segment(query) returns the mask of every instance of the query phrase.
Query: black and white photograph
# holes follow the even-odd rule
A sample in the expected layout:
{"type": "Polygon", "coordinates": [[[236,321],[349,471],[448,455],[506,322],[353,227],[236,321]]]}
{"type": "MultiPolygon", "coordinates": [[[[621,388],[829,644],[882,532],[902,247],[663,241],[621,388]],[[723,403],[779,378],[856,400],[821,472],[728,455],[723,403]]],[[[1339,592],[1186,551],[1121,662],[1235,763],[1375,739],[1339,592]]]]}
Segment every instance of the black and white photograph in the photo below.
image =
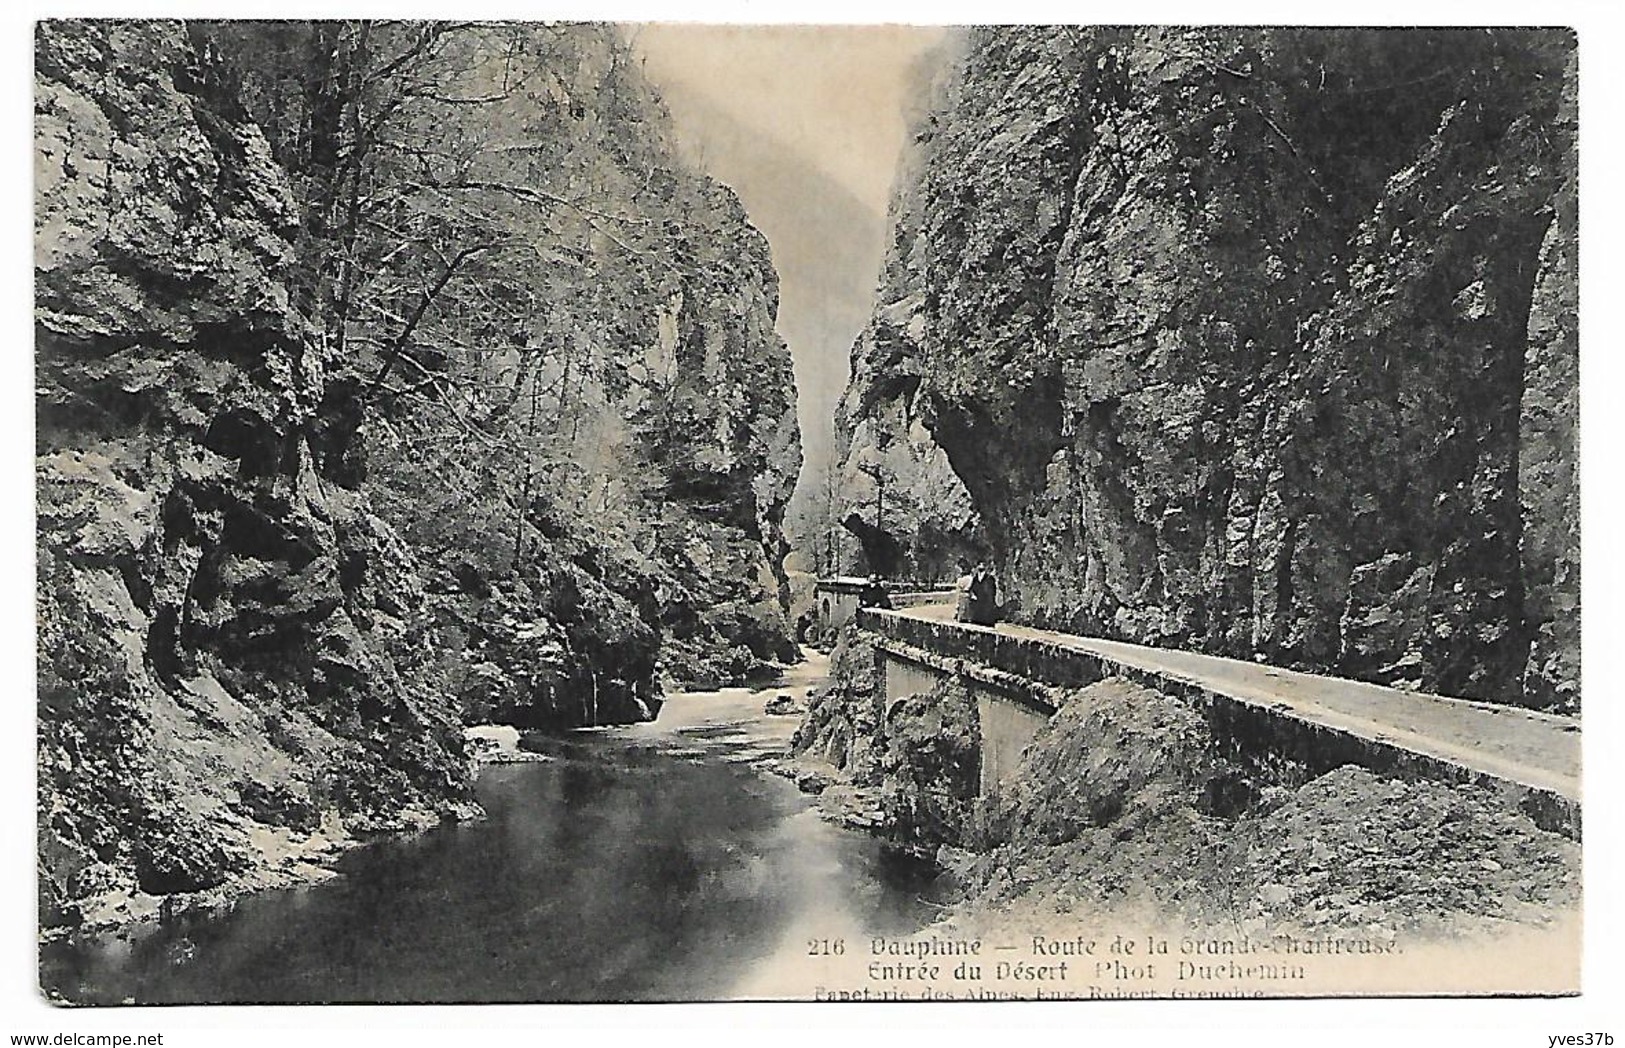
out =
{"type": "Polygon", "coordinates": [[[58,1017],[129,1005],[1067,1001],[1085,1023],[1092,1002],[1578,994],[1582,988],[1579,84],[1584,32],[1559,24],[1360,27],[1217,24],[790,24],[421,18],[232,19],[47,17],[32,24],[35,784],[33,827],[38,990],[58,1017]]]}

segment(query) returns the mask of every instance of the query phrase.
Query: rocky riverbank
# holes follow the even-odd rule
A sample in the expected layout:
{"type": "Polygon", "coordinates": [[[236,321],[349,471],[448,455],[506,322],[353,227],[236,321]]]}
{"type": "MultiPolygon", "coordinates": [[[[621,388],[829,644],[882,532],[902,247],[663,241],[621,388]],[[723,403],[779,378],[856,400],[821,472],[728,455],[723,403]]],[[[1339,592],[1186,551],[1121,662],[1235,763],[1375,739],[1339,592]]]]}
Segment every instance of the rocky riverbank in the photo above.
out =
{"type": "Polygon", "coordinates": [[[859,797],[851,824],[873,830],[903,849],[934,858],[957,888],[956,918],[976,922],[1004,912],[1153,915],[1158,925],[1237,928],[1250,934],[1358,932],[1430,941],[1492,936],[1573,925],[1581,898],[1580,847],[1575,839],[1542,828],[1491,787],[1384,776],[1348,764],[1304,781],[1272,777],[1224,756],[1204,716],[1187,701],[1117,677],[1057,695],[1061,707],[1030,745],[998,795],[980,793],[978,708],[952,680],[924,694],[882,703],[877,697],[872,649],[860,631],[848,628],[834,654],[830,684],[819,692],[794,742],[804,781],[833,800],[832,813],[859,797]]]}
{"type": "Polygon", "coordinates": [[[497,720],[553,730],[650,718],[665,690],[757,679],[798,655],[789,629],[781,520],[799,462],[789,353],[773,328],[778,288],[766,244],[730,191],[677,162],[663,108],[611,27],[344,22],[231,23],[97,20],[36,25],[36,270],[40,919],[46,930],[126,920],[312,876],[355,841],[475,814],[465,725],[497,720]],[[486,82],[492,54],[538,72],[499,89],[486,82]],[[415,89],[434,82],[477,106],[415,89]],[[518,134],[534,145],[520,157],[502,146],[518,134]]]}

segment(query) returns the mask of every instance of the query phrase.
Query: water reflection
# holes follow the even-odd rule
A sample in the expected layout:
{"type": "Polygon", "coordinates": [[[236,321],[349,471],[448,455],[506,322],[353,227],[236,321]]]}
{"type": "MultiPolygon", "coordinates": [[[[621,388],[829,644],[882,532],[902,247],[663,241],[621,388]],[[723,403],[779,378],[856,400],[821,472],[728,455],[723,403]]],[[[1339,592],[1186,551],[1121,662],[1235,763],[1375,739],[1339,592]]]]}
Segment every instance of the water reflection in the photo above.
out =
{"type": "Polygon", "coordinates": [[[244,899],[227,915],[189,918],[133,938],[104,935],[50,944],[42,950],[42,981],[66,998],[84,1003],[586,1001],[676,1000],[810,994],[773,976],[804,934],[907,934],[930,920],[919,871],[884,856],[875,841],[822,823],[790,785],[727,762],[685,759],[627,737],[593,734],[556,742],[551,762],[494,766],[483,772],[478,789],[488,820],[370,846],[346,857],[339,880],[244,899]]]}

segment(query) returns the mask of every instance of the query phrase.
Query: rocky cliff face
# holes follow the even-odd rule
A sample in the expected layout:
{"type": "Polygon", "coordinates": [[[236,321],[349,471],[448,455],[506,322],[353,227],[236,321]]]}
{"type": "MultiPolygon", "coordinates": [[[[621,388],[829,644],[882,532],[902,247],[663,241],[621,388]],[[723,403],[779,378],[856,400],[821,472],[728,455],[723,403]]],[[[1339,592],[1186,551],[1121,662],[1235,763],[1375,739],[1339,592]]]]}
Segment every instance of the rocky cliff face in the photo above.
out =
{"type": "MultiPolygon", "coordinates": [[[[537,270],[528,258],[501,262],[496,279],[517,284],[530,306],[514,317],[507,350],[433,368],[463,389],[502,388],[501,397],[474,403],[497,416],[502,445],[471,478],[424,465],[424,456],[463,439],[458,418],[412,408],[395,427],[377,427],[373,471],[388,517],[433,566],[432,600],[451,687],[473,716],[547,727],[622,722],[652,716],[662,685],[710,687],[740,682],[798,657],[788,626],[782,518],[801,461],[789,353],[774,328],[778,285],[767,244],[730,190],[677,164],[666,112],[611,26],[523,27],[505,44],[545,71],[489,112],[451,113],[469,137],[489,141],[473,164],[481,181],[545,189],[551,201],[589,201],[587,208],[551,206],[543,219],[557,264],[537,270]],[[528,143],[515,162],[514,137],[528,143]]],[[[434,316],[458,340],[489,346],[492,334],[438,304],[434,316]]],[[[454,85],[468,97],[493,93],[476,66],[454,85]]]]}
{"type": "MultiPolygon", "coordinates": [[[[772,329],[776,286],[766,247],[728,192],[690,174],[645,223],[667,237],[646,247],[660,276],[649,293],[594,311],[602,327],[584,330],[550,314],[542,338],[581,346],[571,421],[547,429],[569,453],[554,474],[535,466],[511,487],[454,488],[445,479],[510,462],[425,414],[366,395],[378,358],[361,356],[363,321],[341,352],[312,313],[308,187],[267,129],[228,38],[193,24],[53,21],[36,30],[36,210],[41,904],[45,924],[125,920],[156,908],[155,896],[296,879],[350,838],[472,812],[462,720],[487,714],[551,726],[645,718],[657,702],[660,678],[726,680],[795,654],[784,615],[782,513],[799,463],[788,355],[772,329]]],[[[563,111],[608,142],[636,142],[659,106],[645,88],[603,72],[618,44],[607,30],[587,28],[559,75],[594,85],[563,111]]],[[[604,208],[634,199],[605,180],[604,208]]],[[[509,279],[563,282],[545,269],[509,279]]],[[[436,347],[414,346],[425,371],[436,347]]]]}
{"type": "Polygon", "coordinates": [[[942,131],[941,121],[956,88],[953,63],[945,55],[931,82],[921,87],[929,107],[917,115],[913,141],[897,183],[906,188],[893,203],[890,216],[893,228],[876,294],[876,309],[851,349],[851,379],[836,412],[835,433],[839,461],[833,493],[838,521],[859,541],[837,567],[839,573],[879,573],[889,577],[927,581],[951,581],[985,558],[987,552],[976,507],[930,429],[932,408],[923,373],[930,318],[922,291],[924,274],[929,262],[928,241],[921,233],[926,211],[913,203],[913,188],[925,176],[921,166],[942,131]]]}
{"type": "Polygon", "coordinates": [[[36,218],[42,903],[48,920],[72,919],[79,898],[208,889],[317,833],[391,828],[466,808],[468,774],[455,709],[426,685],[413,555],[369,509],[364,494],[318,465],[344,458],[315,425],[329,360],[287,301],[292,200],[258,130],[211,93],[207,72],[172,24],[47,23],[37,31],[36,218]]]}
{"type": "MultiPolygon", "coordinates": [[[[837,413],[836,435],[842,454],[837,476],[838,520],[859,542],[838,567],[840,573],[882,574],[890,578],[927,582],[953,580],[967,571],[986,555],[980,520],[969,495],[927,427],[929,405],[921,395],[918,346],[924,335],[918,295],[887,303],[868,324],[853,347],[853,377],[837,413]]],[[[889,267],[880,293],[884,301],[891,281],[912,274],[905,268],[889,267]]]]}
{"type": "Polygon", "coordinates": [[[759,676],[772,663],[799,659],[788,622],[789,586],[783,562],[790,549],[783,528],[786,509],[801,463],[790,355],[774,327],[778,284],[766,239],[749,224],[733,192],[707,180],[703,185],[704,208],[689,213],[698,228],[686,232],[695,241],[709,245],[660,318],[673,338],[653,337],[655,350],[628,370],[648,383],[623,405],[663,483],[650,494],[646,515],[657,519],[656,552],[671,581],[662,600],[661,622],[668,640],[663,653],[666,672],[685,685],[720,686],[759,676]]]}
{"type": "Polygon", "coordinates": [[[1577,131],[1575,59],[1571,56],[1565,73],[1563,97],[1552,130],[1569,153],[1570,169],[1551,202],[1552,219],[1541,245],[1531,301],[1521,410],[1518,471],[1522,532],[1520,537],[1526,618],[1534,630],[1523,682],[1525,695],[1533,704],[1578,707],[1580,674],[1580,561],[1579,508],[1578,198],[1572,165],[1577,131]]]}
{"type": "MultiPolygon", "coordinates": [[[[1574,706],[1578,652],[1574,409],[1574,142],[1572,38],[1568,33],[1010,28],[975,31],[899,208],[907,278],[878,310],[873,331],[896,330],[903,301],[911,336],[865,351],[854,372],[894,375],[979,513],[1011,617],[1040,625],[1291,664],[1437,692],[1546,706],[1574,706]]],[[[895,404],[853,387],[852,426],[885,427],[895,404]]]]}
{"type": "MultiPolygon", "coordinates": [[[[650,285],[598,319],[614,333],[591,343],[585,359],[537,371],[525,384],[569,391],[562,408],[542,395],[546,448],[525,464],[537,476],[521,485],[518,467],[473,493],[426,468],[416,449],[442,441],[443,427],[431,419],[403,437],[401,429],[381,432],[372,470],[384,512],[428,563],[432,606],[448,684],[472,717],[549,728],[651,718],[663,687],[718,687],[755,678],[799,657],[788,625],[783,517],[800,461],[788,351],[773,329],[776,283],[767,247],[729,191],[696,179],[697,204],[663,212],[680,241],[704,244],[704,263],[682,273],[658,272],[650,285]],[[523,537],[512,506],[516,487],[527,503],[523,537]]],[[[564,317],[542,339],[585,342],[581,330],[564,317]]]]}

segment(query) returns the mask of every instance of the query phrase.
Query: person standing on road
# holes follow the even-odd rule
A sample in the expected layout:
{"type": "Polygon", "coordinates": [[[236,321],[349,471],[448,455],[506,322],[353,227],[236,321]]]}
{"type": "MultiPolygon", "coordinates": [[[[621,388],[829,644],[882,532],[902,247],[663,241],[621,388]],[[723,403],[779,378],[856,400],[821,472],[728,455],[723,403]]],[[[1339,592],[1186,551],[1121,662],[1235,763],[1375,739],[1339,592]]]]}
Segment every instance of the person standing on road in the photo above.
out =
{"type": "Polygon", "coordinates": [[[977,566],[969,576],[963,577],[954,617],[958,621],[987,626],[995,625],[999,617],[999,607],[996,578],[990,568],[983,564],[977,566]]]}

